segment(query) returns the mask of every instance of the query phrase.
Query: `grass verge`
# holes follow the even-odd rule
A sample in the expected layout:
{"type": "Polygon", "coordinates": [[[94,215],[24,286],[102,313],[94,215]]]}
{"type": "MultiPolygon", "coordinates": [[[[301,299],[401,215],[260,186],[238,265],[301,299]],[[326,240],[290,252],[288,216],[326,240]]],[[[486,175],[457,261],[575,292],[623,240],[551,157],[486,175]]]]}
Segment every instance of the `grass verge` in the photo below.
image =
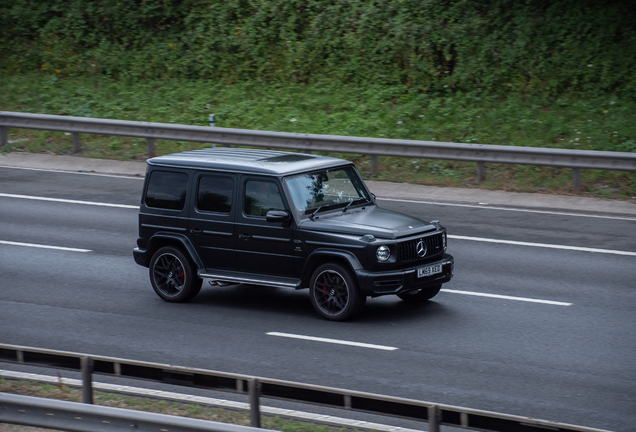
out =
{"type": "MultiPolygon", "coordinates": [[[[248,426],[250,425],[250,412],[236,411],[206,406],[141,397],[94,391],[94,404],[99,405],[150,412],[248,426]]],[[[59,383],[55,385],[29,381],[17,381],[0,378],[0,392],[78,402],[82,402],[82,391],[59,383]]],[[[261,422],[262,428],[289,432],[354,432],[358,429],[330,426],[262,415],[261,422]]],[[[1,423],[0,431],[4,432],[1,423]]],[[[11,429],[16,431],[21,429],[11,429]]]]}
{"type": "MultiPolygon", "coordinates": [[[[228,85],[221,82],[176,80],[133,82],[117,81],[102,77],[68,79],[34,73],[20,76],[0,75],[0,110],[117,119],[200,125],[207,125],[209,114],[215,113],[217,126],[234,128],[436,141],[612,151],[636,152],[636,101],[616,95],[562,97],[555,99],[540,96],[494,95],[483,92],[465,94],[448,91],[432,94],[411,93],[398,86],[355,86],[332,82],[310,84],[268,84],[255,81],[228,85]]],[[[487,164],[486,181],[478,183],[475,163],[388,157],[379,159],[378,171],[371,175],[369,157],[365,155],[335,154],[355,162],[366,178],[419,184],[591,196],[618,199],[636,200],[636,173],[593,170],[582,170],[583,190],[577,191],[572,187],[572,170],[545,167],[487,164]]],[[[82,134],[82,156],[133,161],[147,158],[145,139],[82,134]]],[[[68,154],[72,152],[72,135],[60,132],[9,129],[11,143],[2,152],[20,151],[68,154]]],[[[157,154],[164,154],[203,147],[197,143],[157,140],[157,154]]]]}

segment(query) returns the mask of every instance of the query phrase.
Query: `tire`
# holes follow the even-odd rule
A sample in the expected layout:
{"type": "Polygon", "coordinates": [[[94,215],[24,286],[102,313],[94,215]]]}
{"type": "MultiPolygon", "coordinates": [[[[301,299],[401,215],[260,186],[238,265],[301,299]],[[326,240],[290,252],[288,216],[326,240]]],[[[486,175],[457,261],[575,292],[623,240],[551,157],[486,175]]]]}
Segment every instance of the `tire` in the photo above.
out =
{"type": "Polygon", "coordinates": [[[312,305],[318,314],[325,319],[332,321],[343,321],[349,319],[360,311],[366,302],[366,298],[360,291],[349,270],[341,265],[334,263],[328,263],[320,266],[313,273],[310,284],[310,298],[312,305]]]}
{"type": "Polygon", "coordinates": [[[168,246],[159,249],[152,257],[149,268],[149,273],[152,286],[155,292],[164,300],[168,302],[183,302],[194,298],[200,291],[202,284],[202,280],[198,278],[196,270],[188,257],[180,250],[174,247],[168,246]]]}
{"type": "Polygon", "coordinates": [[[396,295],[401,299],[406,302],[411,303],[422,303],[427,301],[432,298],[439,293],[442,284],[434,286],[425,288],[402,292],[396,295]]]}

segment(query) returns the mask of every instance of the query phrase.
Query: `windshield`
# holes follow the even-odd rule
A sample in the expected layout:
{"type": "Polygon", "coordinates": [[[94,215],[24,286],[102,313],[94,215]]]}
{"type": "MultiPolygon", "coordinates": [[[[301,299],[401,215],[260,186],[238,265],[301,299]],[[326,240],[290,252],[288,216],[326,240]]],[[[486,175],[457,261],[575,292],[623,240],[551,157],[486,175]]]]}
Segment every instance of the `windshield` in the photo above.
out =
{"type": "Polygon", "coordinates": [[[347,167],[314,172],[291,177],[286,180],[287,186],[296,209],[305,214],[310,214],[319,209],[324,210],[331,208],[343,207],[354,201],[370,201],[368,194],[361,179],[356,171],[351,165],[347,167]]]}

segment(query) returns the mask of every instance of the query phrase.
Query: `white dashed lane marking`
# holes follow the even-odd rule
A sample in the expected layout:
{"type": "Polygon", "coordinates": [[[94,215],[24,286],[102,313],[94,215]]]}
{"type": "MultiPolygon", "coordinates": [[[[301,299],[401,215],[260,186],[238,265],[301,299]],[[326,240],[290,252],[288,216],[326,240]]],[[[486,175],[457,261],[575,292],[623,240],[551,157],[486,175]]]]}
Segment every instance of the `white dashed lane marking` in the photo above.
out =
{"type": "Polygon", "coordinates": [[[492,210],[518,212],[541,214],[570,216],[606,219],[636,221],[636,218],[632,217],[622,216],[598,215],[570,212],[556,211],[540,210],[491,206],[486,203],[479,203],[479,205],[469,204],[450,203],[414,200],[377,197],[378,200],[421,204],[441,206],[446,206],[470,208],[475,208],[487,210],[492,210]]]}
{"type": "Polygon", "coordinates": [[[494,294],[466,291],[447,289],[441,289],[440,291],[442,292],[458,294],[484,297],[507,300],[508,300],[537,303],[544,304],[562,306],[571,306],[572,303],[547,300],[530,298],[511,296],[494,294]]]}
{"type": "Polygon", "coordinates": [[[0,240],[0,244],[15,246],[27,247],[47,249],[66,251],[77,252],[83,252],[81,253],[91,252],[91,250],[85,249],[73,248],[56,246],[25,243],[20,242],[4,241],[0,240]]]}
{"type": "Polygon", "coordinates": [[[0,193],[0,197],[23,199],[63,203],[86,205],[109,207],[120,208],[135,209],[139,209],[139,205],[133,205],[117,204],[96,202],[76,200],[72,200],[55,198],[32,196],[12,194],[0,193]]]}
{"type": "Polygon", "coordinates": [[[564,250],[579,251],[596,253],[621,255],[628,256],[636,256],[636,252],[592,248],[550,244],[505,240],[484,238],[453,235],[447,235],[449,239],[463,240],[492,243],[506,244],[520,246],[536,247],[556,249],[564,250]]]}
{"type": "Polygon", "coordinates": [[[309,336],[275,332],[270,332],[266,335],[297,339],[320,342],[336,344],[367,348],[389,351],[393,351],[399,348],[394,347],[379,345],[341,340],[309,336]]]}

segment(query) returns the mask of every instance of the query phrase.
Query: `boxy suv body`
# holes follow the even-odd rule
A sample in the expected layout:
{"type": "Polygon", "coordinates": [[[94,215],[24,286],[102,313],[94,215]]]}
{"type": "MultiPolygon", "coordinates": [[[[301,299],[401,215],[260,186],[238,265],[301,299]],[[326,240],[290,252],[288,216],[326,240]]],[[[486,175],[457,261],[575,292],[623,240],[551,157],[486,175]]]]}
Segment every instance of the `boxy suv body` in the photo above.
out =
{"type": "Polygon", "coordinates": [[[149,159],[139,215],[139,237],[133,253],[136,263],[149,268],[151,284],[160,297],[169,302],[187,301],[197,295],[205,278],[212,285],[246,284],[297,289],[309,288],[311,304],[323,318],[340,321],[349,318],[362,308],[367,298],[393,294],[408,302],[422,302],[432,298],[453,275],[454,259],[446,251],[446,230],[436,221],[428,222],[406,215],[380,208],[351,162],[331,157],[263,150],[217,148],[184,152],[149,159]]]}

